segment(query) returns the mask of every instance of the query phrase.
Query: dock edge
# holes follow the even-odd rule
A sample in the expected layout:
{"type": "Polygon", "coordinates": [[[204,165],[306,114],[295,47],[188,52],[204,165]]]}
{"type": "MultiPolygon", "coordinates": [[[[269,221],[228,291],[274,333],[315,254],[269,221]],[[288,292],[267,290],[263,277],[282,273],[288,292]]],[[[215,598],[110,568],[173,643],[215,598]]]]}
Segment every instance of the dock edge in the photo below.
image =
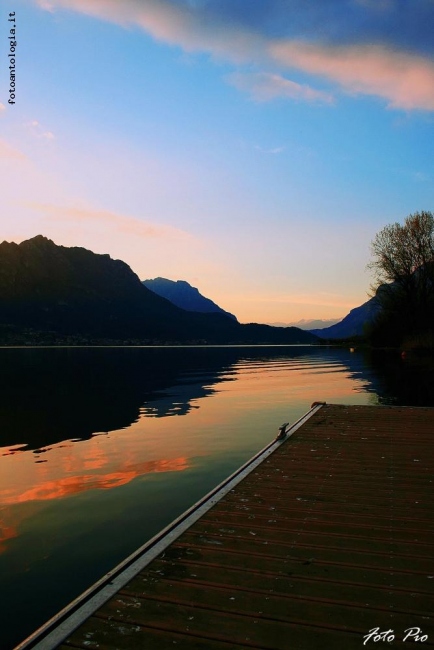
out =
{"type": "Polygon", "coordinates": [[[256,454],[232,474],[124,560],[111,570],[14,648],[14,650],[53,650],[72,634],[79,626],[123,587],[219,501],[278,448],[326,403],[324,402],[314,402],[309,411],[294,423],[286,428],[284,438],[280,435],[256,454]]]}

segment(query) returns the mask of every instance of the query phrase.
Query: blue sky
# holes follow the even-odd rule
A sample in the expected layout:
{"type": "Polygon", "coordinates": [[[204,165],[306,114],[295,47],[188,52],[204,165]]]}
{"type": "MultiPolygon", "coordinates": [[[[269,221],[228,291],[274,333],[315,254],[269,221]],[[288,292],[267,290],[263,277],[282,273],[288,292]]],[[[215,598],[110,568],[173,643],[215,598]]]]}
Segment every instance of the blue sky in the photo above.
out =
{"type": "Polygon", "coordinates": [[[434,42],[430,32],[434,17],[433,0],[327,0],[269,0],[262,2],[241,0],[13,0],[17,32],[17,104],[8,106],[9,81],[7,8],[0,26],[0,103],[1,239],[20,241],[41,233],[63,245],[84,247],[125,260],[142,279],[159,276],[186,280],[245,322],[292,322],[302,318],[338,318],[366,300],[371,279],[365,268],[370,258],[369,243],[381,227],[433,206],[434,42]]]}

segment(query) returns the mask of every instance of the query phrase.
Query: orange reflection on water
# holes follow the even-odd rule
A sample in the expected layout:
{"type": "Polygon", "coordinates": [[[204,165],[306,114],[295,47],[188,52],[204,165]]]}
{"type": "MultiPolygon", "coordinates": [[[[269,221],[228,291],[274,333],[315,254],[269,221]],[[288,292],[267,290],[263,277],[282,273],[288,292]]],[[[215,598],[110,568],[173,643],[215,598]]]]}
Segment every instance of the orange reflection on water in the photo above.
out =
{"type": "Polygon", "coordinates": [[[0,553],[3,553],[6,549],[6,542],[10,540],[18,537],[18,532],[17,527],[13,526],[7,524],[5,519],[0,519],[0,553]]]}
{"type": "Polygon", "coordinates": [[[163,472],[183,471],[188,468],[188,459],[183,457],[168,460],[150,461],[138,464],[134,467],[130,467],[114,472],[100,475],[96,474],[85,474],[44,481],[20,493],[9,488],[0,491],[0,499],[3,504],[8,505],[22,503],[30,501],[42,501],[61,498],[81,493],[91,489],[109,489],[121,486],[144,474],[163,472]]]}
{"type": "Polygon", "coordinates": [[[167,449],[163,447],[145,450],[145,460],[138,460],[136,447],[127,432],[109,437],[96,436],[89,440],[76,443],[67,442],[34,452],[23,452],[12,455],[6,455],[0,459],[0,504],[9,505],[23,503],[30,501],[44,501],[62,498],[95,489],[108,489],[125,485],[141,475],[163,472],[185,471],[189,465],[187,456],[172,450],[171,457],[167,457],[167,449]]]}
{"type": "Polygon", "coordinates": [[[185,471],[189,466],[189,458],[205,456],[214,448],[231,450],[244,443],[230,433],[249,420],[265,422],[271,441],[276,425],[276,418],[280,419],[294,403],[304,403],[303,412],[307,411],[312,401],[349,401],[358,395],[354,391],[354,382],[345,366],[318,362],[315,369],[298,360],[287,363],[277,363],[269,367],[248,363],[235,366],[236,381],[222,382],[218,392],[212,398],[203,401],[200,409],[193,409],[187,418],[178,418],[175,436],[168,420],[142,418],[128,429],[106,435],[96,435],[89,440],[77,442],[68,441],[33,453],[20,452],[0,458],[0,505],[57,499],[95,489],[110,489],[124,485],[141,475],[159,472],[185,471]]]}
{"type": "Polygon", "coordinates": [[[237,442],[233,436],[221,437],[221,431],[232,425],[234,430],[245,423],[253,423],[252,432],[263,422],[265,426],[264,433],[269,432],[269,439],[264,438],[264,443],[269,442],[277,431],[277,426],[286,420],[294,421],[309,410],[312,403],[316,401],[324,401],[330,403],[369,403],[369,395],[365,392],[355,390],[356,386],[363,387],[363,381],[354,378],[346,366],[339,364],[318,364],[316,368],[296,361],[256,371],[255,367],[246,365],[238,370],[237,380],[219,384],[219,394],[207,400],[206,407],[189,413],[190,426],[202,426],[214,432],[219,441],[221,449],[225,443],[228,450],[236,448],[237,442]],[[297,407],[300,411],[293,417],[292,413],[297,407]]]}
{"type": "Polygon", "coordinates": [[[235,365],[229,373],[222,376],[214,394],[206,399],[184,396],[181,390],[178,399],[184,399],[192,408],[187,417],[176,417],[176,427],[172,418],[150,418],[142,417],[127,428],[105,434],[97,434],[88,440],[65,442],[33,452],[16,450],[0,457],[0,511],[3,504],[3,531],[0,535],[0,553],[4,550],[6,543],[15,537],[23,521],[50,501],[71,497],[93,490],[107,490],[124,486],[140,476],[165,472],[182,472],[207,458],[226,458],[234,454],[241,459],[247,449],[248,453],[242,462],[272,440],[283,421],[294,421],[307,411],[313,401],[366,403],[369,397],[355,389],[363,385],[343,363],[333,363],[319,359],[313,364],[308,364],[302,358],[268,364],[244,362],[235,365]],[[23,504],[30,504],[27,515],[23,504]]]}
{"type": "Polygon", "coordinates": [[[93,490],[108,490],[126,485],[141,476],[166,472],[181,472],[187,470],[190,465],[188,456],[180,451],[179,447],[168,451],[166,442],[159,436],[145,440],[146,445],[133,427],[130,431],[115,432],[107,436],[96,436],[88,440],[77,442],[68,441],[35,451],[16,451],[4,453],[0,458],[0,554],[7,550],[10,541],[18,537],[24,524],[38,513],[45,503],[75,496],[93,490]],[[143,452],[138,452],[138,440],[144,447],[143,452]]]}

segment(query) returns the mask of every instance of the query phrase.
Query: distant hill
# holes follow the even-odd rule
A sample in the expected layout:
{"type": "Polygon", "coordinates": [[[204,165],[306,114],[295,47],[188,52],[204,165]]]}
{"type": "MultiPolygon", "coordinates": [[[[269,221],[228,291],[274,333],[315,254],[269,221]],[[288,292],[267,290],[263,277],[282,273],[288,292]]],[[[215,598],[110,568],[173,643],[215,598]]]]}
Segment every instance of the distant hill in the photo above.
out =
{"type": "Polygon", "coordinates": [[[341,321],[341,318],[336,318],[334,319],[323,320],[321,319],[314,319],[310,320],[304,319],[294,322],[287,323],[281,322],[273,322],[267,324],[277,327],[286,327],[290,326],[297,327],[304,330],[312,331],[315,327],[316,329],[329,327],[341,321]]]}
{"type": "Polygon", "coordinates": [[[355,308],[339,323],[332,327],[321,329],[311,329],[310,331],[322,338],[346,338],[367,333],[371,344],[379,346],[399,346],[403,341],[407,341],[406,345],[425,346],[431,347],[434,310],[434,262],[428,262],[425,267],[420,267],[414,271],[411,277],[406,280],[383,284],[377,288],[375,296],[359,307],[355,308]],[[424,282],[427,277],[427,283],[424,290],[424,282]]]}
{"type": "Polygon", "coordinates": [[[187,282],[182,280],[173,281],[162,277],[153,279],[143,280],[143,285],[160,296],[166,298],[175,305],[187,311],[206,313],[221,313],[237,321],[236,317],[232,314],[224,310],[211,300],[203,296],[198,290],[187,282]]]}
{"type": "Polygon", "coordinates": [[[318,339],[313,335],[296,328],[275,328],[264,325],[241,325],[231,317],[221,313],[199,313],[183,310],[145,287],[128,265],[107,255],[99,255],[83,248],[58,246],[46,237],[39,235],[20,244],[4,242],[0,244],[0,343],[10,343],[63,341],[75,343],[101,342],[166,343],[259,344],[274,344],[315,343],[318,339]]]}
{"type": "Polygon", "coordinates": [[[362,305],[351,310],[348,315],[343,318],[339,323],[329,327],[319,329],[309,329],[310,332],[322,338],[328,338],[332,339],[345,338],[363,335],[364,324],[371,323],[380,310],[380,306],[377,298],[373,297],[362,305]]]}
{"type": "MultiPolygon", "coordinates": [[[[405,328],[409,329],[407,333],[417,331],[417,326],[421,332],[429,331],[432,326],[432,319],[425,313],[421,316],[419,324],[415,326],[414,318],[417,301],[411,306],[411,295],[417,296],[419,279],[425,272],[429,277],[434,278],[434,263],[427,263],[425,269],[421,267],[415,270],[412,277],[412,285],[410,289],[410,296],[405,292],[407,285],[403,291],[403,286],[398,281],[380,285],[376,291],[376,295],[360,306],[353,309],[339,322],[333,326],[322,328],[309,328],[310,332],[322,338],[329,339],[347,338],[354,336],[362,336],[365,332],[365,327],[373,324],[382,310],[382,304],[389,304],[389,313],[386,319],[380,327],[384,341],[390,343],[398,333],[398,338],[405,335],[405,328]],[[395,306],[390,313],[392,303],[395,306]]],[[[431,292],[431,298],[427,298],[427,305],[434,300],[431,292]]],[[[433,279],[428,287],[433,286],[433,279]]]]}

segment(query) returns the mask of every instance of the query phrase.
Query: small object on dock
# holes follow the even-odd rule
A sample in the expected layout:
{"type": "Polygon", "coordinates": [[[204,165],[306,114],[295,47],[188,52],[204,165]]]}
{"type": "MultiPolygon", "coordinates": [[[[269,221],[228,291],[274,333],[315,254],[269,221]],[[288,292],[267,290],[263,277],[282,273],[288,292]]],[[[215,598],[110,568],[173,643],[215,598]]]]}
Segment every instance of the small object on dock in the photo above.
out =
{"type": "Polygon", "coordinates": [[[279,427],[279,432],[276,438],[276,440],[281,440],[285,439],[286,435],[286,429],[289,424],[290,423],[286,422],[279,427]]]}

